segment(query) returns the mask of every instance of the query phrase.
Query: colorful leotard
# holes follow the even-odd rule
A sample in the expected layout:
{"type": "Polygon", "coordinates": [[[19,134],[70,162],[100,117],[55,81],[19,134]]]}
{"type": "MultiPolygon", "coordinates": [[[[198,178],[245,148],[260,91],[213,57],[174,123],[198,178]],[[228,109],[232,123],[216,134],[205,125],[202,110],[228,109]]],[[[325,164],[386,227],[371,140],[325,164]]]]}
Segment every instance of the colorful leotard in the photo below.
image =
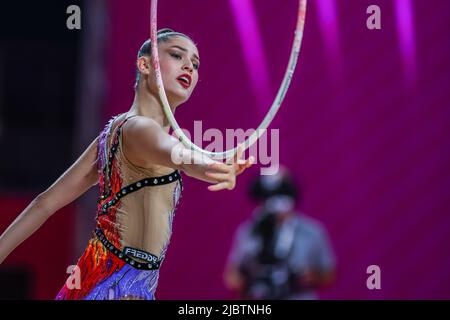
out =
{"type": "Polygon", "coordinates": [[[96,228],[85,251],[78,261],[71,278],[78,272],[80,276],[80,288],[66,283],[57,296],[56,300],[69,299],[154,299],[159,275],[159,269],[164,259],[171,235],[173,218],[183,189],[182,179],[179,171],[162,172],[164,168],[151,170],[134,165],[126,157],[122,149],[123,127],[129,118],[121,114],[111,119],[99,136],[98,149],[98,161],[100,196],[97,207],[96,228]]]}

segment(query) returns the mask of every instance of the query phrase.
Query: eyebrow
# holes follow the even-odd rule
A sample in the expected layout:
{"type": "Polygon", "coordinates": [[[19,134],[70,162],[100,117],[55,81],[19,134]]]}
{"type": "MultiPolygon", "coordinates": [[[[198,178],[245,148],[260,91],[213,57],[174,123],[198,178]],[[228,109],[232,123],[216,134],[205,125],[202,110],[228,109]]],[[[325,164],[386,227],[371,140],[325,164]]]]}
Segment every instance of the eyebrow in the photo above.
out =
{"type": "MultiPolygon", "coordinates": [[[[181,50],[185,52],[188,52],[188,50],[184,48],[177,45],[173,45],[175,46],[171,46],[171,48],[176,48],[181,50]]],[[[200,61],[199,57],[194,53],[193,55],[196,59],[200,61]]]]}

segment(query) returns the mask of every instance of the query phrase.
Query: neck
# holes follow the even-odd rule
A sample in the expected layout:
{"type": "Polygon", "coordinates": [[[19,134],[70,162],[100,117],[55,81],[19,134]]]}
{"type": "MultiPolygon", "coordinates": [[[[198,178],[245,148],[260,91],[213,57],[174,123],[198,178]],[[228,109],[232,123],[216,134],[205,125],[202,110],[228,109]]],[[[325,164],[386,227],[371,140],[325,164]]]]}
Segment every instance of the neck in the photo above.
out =
{"type": "MultiPolygon", "coordinates": [[[[128,115],[137,115],[147,117],[152,119],[155,121],[167,132],[170,130],[170,125],[164,112],[163,107],[158,97],[145,90],[140,86],[139,86],[137,91],[136,91],[133,103],[129,111],[128,110],[128,115]]],[[[174,115],[176,106],[175,106],[171,106],[171,110],[174,115]]]]}

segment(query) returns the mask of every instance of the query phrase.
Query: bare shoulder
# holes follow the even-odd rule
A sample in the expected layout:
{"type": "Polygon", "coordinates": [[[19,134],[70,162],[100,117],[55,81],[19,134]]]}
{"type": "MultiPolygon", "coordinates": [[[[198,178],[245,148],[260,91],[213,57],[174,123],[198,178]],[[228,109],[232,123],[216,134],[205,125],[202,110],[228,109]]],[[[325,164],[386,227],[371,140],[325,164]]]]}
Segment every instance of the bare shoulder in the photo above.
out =
{"type": "Polygon", "coordinates": [[[131,118],[127,121],[127,125],[123,128],[124,134],[129,138],[126,141],[127,146],[132,147],[132,146],[137,147],[144,147],[150,142],[154,142],[165,137],[167,134],[159,124],[154,120],[150,118],[142,116],[136,116],[131,118]]]}
{"type": "Polygon", "coordinates": [[[152,133],[152,132],[156,133],[159,131],[163,132],[163,131],[160,125],[154,120],[150,118],[142,116],[135,116],[127,120],[127,125],[125,129],[129,134],[145,134],[152,133]]]}
{"type": "Polygon", "coordinates": [[[153,160],[157,160],[152,156],[159,153],[164,145],[175,143],[178,140],[171,136],[154,120],[150,118],[142,116],[136,116],[131,118],[127,121],[127,125],[123,129],[123,135],[122,139],[123,151],[129,160],[136,165],[147,168],[163,168],[153,160]]]}

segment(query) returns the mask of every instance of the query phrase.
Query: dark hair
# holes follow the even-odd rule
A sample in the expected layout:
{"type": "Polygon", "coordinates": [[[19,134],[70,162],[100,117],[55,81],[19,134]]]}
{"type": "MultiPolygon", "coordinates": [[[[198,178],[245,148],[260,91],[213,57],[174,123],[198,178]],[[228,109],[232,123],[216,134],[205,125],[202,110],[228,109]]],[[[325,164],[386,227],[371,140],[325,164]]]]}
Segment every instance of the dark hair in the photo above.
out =
{"type": "Polygon", "coordinates": [[[266,176],[257,176],[250,184],[249,193],[252,198],[256,200],[262,200],[264,201],[273,196],[281,195],[292,197],[297,203],[301,203],[302,199],[301,188],[296,182],[290,174],[286,173],[281,174],[279,181],[275,184],[271,185],[264,183],[266,176]]]}
{"type": "MultiPolygon", "coordinates": [[[[169,28],[164,28],[157,31],[157,38],[158,44],[161,42],[167,42],[171,37],[176,36],[182,36],[192,41],[192,39],[188,36],[182,33],[178,32],[175,31],[169,28]]],[[[138,52],[137,58],[139,58],[143,56],[151,56],[151,49],[152,51],[151,43],[151,39],[147,39],[142,45],[138,52]]],[[[138,68],[136,65],[136,76],[134,88],[137,89],[139,83],[140,77],[140,73],[138,68]]]]}

